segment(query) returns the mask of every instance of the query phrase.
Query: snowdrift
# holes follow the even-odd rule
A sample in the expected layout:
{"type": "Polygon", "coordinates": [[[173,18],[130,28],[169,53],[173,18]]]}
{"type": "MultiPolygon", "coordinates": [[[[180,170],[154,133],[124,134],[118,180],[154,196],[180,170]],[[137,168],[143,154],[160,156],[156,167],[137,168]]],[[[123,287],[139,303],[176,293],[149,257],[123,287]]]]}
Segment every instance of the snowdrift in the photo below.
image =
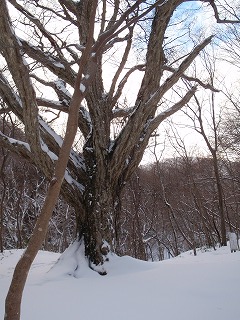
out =
{"type": "MultiPolygon", "coordinates": [[[[198,256],[193,256],[192,252],[187,252],[173,259],[157,262],[143,262],[127,256],[123,257],[111,256],[108,265],[108,276],[101,276],[88,268],[87,263],[81,254],[76,254],[76,245],[73,245],[63,256],[53,253],[40,251],[33,264],[24,293],[22,308],[22,320],[95,320],[144,320],[148,319],[179,320],[240,320],[240,252],[231,253],[229,247],[223,247],[216,250],[202,251],[198,249],[198,256]],[[75,266],[80,266],[75,270],[75,266]]],[[[22,250],[10,250],[0,254],[0,319],[4,318],[4,302],[15,264],[22,254],[22,250]]]]}

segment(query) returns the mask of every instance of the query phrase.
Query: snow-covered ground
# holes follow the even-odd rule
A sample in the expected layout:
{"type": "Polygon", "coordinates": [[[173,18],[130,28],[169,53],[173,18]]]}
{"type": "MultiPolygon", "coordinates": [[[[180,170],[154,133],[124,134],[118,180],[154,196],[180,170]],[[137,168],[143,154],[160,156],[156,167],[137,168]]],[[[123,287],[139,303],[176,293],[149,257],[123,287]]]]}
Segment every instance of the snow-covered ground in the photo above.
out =
{"type": "MultiPolygon", "coordinates": [[[[21,320],[137,320],[155,319],[160,320],[240,320],[240,252],[230,253],[229,247],[219,248],[215,251],[199,252],[197,256],[193,256],[189,251],[176,258],[159,262],[144,262],[128,257],[120,257],[112,256],[108,265],[108,276],[101,276],[88,269],[86,264],[83,260],[80,268],[70,275],[76,263],[76,259],[81,259],[73,255],[76,246],[65,254],[58,264],[52,267],[58,258],[59,254],[40,251],[32,267],[24,293],[21,320]]],[[[0,254],[0,319],[4,318],[4,301],[14,267],[22,252],[21,250],[11,250],[0,254]]]]}

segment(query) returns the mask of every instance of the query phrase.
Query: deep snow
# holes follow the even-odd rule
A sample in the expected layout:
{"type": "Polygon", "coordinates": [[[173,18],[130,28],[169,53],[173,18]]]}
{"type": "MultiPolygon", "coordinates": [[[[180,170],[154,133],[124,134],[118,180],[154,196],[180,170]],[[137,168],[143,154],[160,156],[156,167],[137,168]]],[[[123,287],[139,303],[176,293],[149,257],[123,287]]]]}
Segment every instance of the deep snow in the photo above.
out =
{"type": "MultiPolygon", "coordinates": [[[[24,293],[21,320],[140,320],[153,319],[162,320],[240,320],[240,252],[231,253],[229,247],[219,248],[215,251],[211,250],[204,252],[198,251],[198,256],[193,256],[192,252],[187,252],[173,259],[157,262],[144,262],[126,256],[122,257],[111,256],[108,265],[108,276],[101,276],[89,269],[85,260],[80,256],[75,254],[78,245],[75,244],[63,255],[58,263],[54,265],[60,254],[40,251],[32,267],[24,293]],[[76,264],[81,260],[81,267],[75,270],[76,264]]],[[[4,301],[14,267],[23,250],[11,250],[0,254],[0,319],[4,318],[4,301]]]]}

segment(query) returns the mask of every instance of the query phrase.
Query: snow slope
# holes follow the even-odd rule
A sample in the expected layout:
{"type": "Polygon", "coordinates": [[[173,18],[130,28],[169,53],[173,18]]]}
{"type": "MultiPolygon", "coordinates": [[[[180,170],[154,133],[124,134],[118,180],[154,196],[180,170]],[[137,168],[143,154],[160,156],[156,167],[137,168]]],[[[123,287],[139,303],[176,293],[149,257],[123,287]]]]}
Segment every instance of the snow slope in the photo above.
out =
{"type": "MultiPolygon", "coordinates": [[[[112,256],[108,265],[108,276],[101,276],[94,272],[90,271],[84,258],[74,255],[76,245],[73,245],[61,258],[59,262],[52,268],[58,258],[59,254],[40,251],[33,264],[24,294],[22,309],[22,320],[142,320],[152,319],[165,320],[235,320],[240,319],[240,252],[230,253],[229,247],[219,248],[215,251],[199,252],[196,257],[189,252],[183,254],[176,258],[159,262],[144,262],[128,257],[120,257],[112,256]],[[74,271],[74,267],[80,258],[82,267],[74,271]]],[[[21,250],[11,250],[0,254],[0,319],[4,318],[4,301],[14,267],[22,252],[21,250]]]]}

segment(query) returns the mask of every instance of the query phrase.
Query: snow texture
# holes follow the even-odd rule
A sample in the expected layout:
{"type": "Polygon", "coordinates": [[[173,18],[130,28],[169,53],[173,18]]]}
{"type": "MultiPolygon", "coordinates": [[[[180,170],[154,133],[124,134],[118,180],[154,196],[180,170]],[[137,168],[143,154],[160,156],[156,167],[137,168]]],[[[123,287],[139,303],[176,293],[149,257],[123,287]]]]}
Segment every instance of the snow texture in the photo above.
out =
{"type": "Polygon", "coordinates": [[[72,97],[72,96],[68,90],[66,88],[66,83],[61,79],[57,79],[55,82],[56,85],[59,90],[61,91],[71,99],[72,97]]]}
{"type": "Polygon", "coordinates": [[[38,119],[40,124],[54,139],[60,148],[62,145],[63,141],[62,137],[55,133],[55,132],[40,116],[38,119]]]}
{"type": "Polygon", "coordinates": [[[66,169],[65,173],[64,178],[69,184],[73,184],[74,185],[78,188],[81,193],[83,193],[85,189],[85,187],[74,179],[72,177],[69,173],[68,169],[66,169]]]}
{"type": "MultiPolygon", "coordinates": [[[[52,136],[60,148],[61,147],[62,147],[63,140],[61,136],[55,133],[55,132],[40,116],[39,118],[39,122],[42,127],[52,136]]],[[[85,170],[85,167],[83,162],[80,156],[76,155],[78,154],[72,150],[71,149],[70,157],[72,161],[76,167],[76,168],[80,168],[84,170],[85,170]]]]}
{"type": "Polygon", "coordinates": [[[49,150],[48,146],[46,145],[42,139],[41,140],[41,147],[44,152],[48,154],[48,155],[51,159],[53,162],[57,160],[58,160],[58,159],[57,155],[53,153],[53,152],[49,150]]]}
{"type": "Polygon", "coordinates": [[[238,246],[237,235],[235,233],[231,232],[229,232],[229,238],[230,248],[231,252],[235,252],[234,251],[238,250],[238,246]]]}
{"type": "Polygon", "coordinates": [[[55,66],[56,67],[60,68],[65,69],[65,67],[62,63],[55,61],[53,60],[55,59],[51,59],[51,60],[55,66]]]}
{"type": "Polygon", "coordinates": [[[80,83],[80,90],[83,94],[85,92],[86,88],[84,84],[80,83]]]}
{"type": "Polygon", "coordinates": [[[30,147],[28,143],[18,140],[14,139],[15,138],[10,138],[6,136],[1,133],[1,136],[3,136],[7,139],[8,139],[9,142],[14,145],[21,145],[25,147],[28,151],[30,151],[30,147]]]}
{"type": "MultiPolygon", "coordinates": [[[[24,293],[21,320],[64,320],[68,319],[75,320],[83,319],[88,320],[136,320],[160,319],[167,320],[238,320],[240,313],[239,294],[240,272],[240,251],[231,254],[229,247],[222,247],[214,251],[210,250],[205,252],[198,251],[196,256],[189,252],[182,254],[178,257],[160,262],[144,262],[125,256],[120,258],[114,255],[109,255],[110,261],[105,263],[108,272],[108,276],[101,276],[97,273],[90,270],[84,255],[84,247],[79,243],[75,242],[63,255],[40,251],[33,263],[24,293]]],[[[4,302],[15,264],[23,252],[22,249],[0,252],[0,319],[4,319],[4,302]]]]}

